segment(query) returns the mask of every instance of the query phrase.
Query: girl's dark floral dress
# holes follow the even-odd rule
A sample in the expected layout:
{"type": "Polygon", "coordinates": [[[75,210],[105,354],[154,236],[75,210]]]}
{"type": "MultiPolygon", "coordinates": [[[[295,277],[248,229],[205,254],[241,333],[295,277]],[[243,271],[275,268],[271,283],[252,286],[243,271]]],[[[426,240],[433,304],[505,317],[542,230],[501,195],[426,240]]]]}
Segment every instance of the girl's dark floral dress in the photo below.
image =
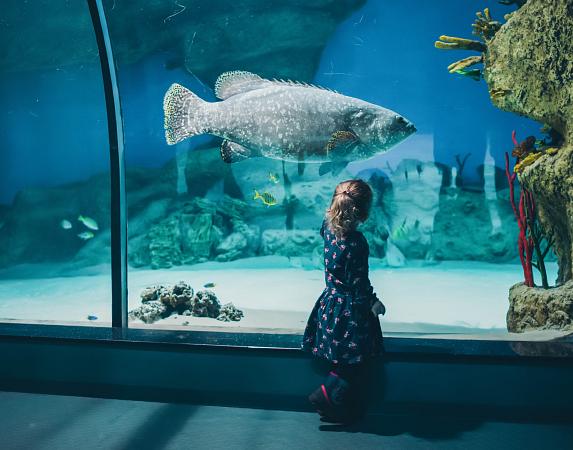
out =
{"type": "Polygon", "coordinates": [[[378,318],[371,312],[371,306],[377,299],[368,277],[368,261],[369,249],[367,241],[363,234],[357,230],[352,232],[339,241],[324,222],[320,232],[324,239],[325,289],[318,299],[310,315],[303,338],[302,349],[337,364],[354,364],[362,362],[367,358],[382,352],[382,333],[378,318]]]}

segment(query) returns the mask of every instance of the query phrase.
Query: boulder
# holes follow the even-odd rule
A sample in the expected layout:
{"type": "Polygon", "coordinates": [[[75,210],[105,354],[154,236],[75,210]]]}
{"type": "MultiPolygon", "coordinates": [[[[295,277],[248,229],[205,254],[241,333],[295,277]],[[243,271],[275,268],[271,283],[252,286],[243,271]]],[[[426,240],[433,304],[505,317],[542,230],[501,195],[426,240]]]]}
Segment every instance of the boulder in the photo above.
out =
{"type": "Polygon", "coordinates": [[[129,318],[132,320],[140,320],[147,324],[153,323],[169,315],[170,311],[169,307],[160,301],[149,301],[145,303],[129,312],[129,318]]]}
{"type": "Polygon", "coordinates": [[[205,289],[197,291],[191,302],[191,308],[190,306],[191,315],[199,317],[204,317],[217,318],[219,315],[221,307],[216,295],[212,290],[205,289]]]}
{"type": "Polygon", "coordinates": [[[511,287],[509,294],[509,309],[507,313],[507,327],[509,332],[520,332],[541,329],[556,329],[560,330],[569,329],[573,330],[573,279],[556,288],[545,289],[535,287],[531,288],[519,283],[511,287]]]}
{"type": "Polygon", "coordinates": [[[244,315],[242,311],[237,308],[231,303],[227,303],[221,307],[220,313],[216,320],[227,322],[234,321],[240,321],[244,315]]]}

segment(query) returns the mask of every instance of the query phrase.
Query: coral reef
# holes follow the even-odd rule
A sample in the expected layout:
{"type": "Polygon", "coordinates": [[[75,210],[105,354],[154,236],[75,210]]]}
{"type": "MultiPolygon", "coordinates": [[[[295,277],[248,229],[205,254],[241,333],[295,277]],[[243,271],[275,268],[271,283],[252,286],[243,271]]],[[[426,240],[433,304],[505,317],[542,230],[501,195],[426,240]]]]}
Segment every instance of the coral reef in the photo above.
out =
{"type": "Polygon", "coordinates": [[[547,3],[539,0],[530,0],[511,16],[488,46],[484,75],[490,91],[504,89],[505,96],[492,98],[493,103],[502,109],[527,116],[547,125],[562,137],[560,152],[548,151],[537,157],[535,162],[521,168],[520,181],[534,196],[541,225],[554,239],[554,248],[559,264],[558,284],[564,283],[572,278],[573,236],[573,34],[573,6],[570,1],[562,0],[547,3]]]}
{"type": "Polygon", "coordinates": [[[243,316],[243,312],[237,308],[231,303],[227,303],[221,307],[220,312],[216,320],[227,322],[234,321],[239,321],[243,316]]]}
{"type": "Polygon", "coordinates": [[[163,303],[159,301],[149,301],[144,303],[137,308],[129,312],[129,318],[132,320],[140,320],[146,324],[150,324],[155,322],[170,315],[170,311],[168,307],[163,303]]]}
{"type": "Polygon", "coordinates": [[[214,318],[221,321],[239,321],[243,316],[243,312],[229,302],[222,307],[215,293],[208,289],[202,289],[195,292],[191,286],[182,280],[172,287],[167,287],[160,285],[148,287],[142,291],[141,296],[142,305],[130,311],[128,316],[132,320],[140,320],[148,324],[152,323],[175,314],[180,314],[184,316],[205,317],[214,318]]]}
{"type": "Polygon", "coordinates": [[[220,304],[214,292],[210,290],[205,289],[197,291],[197,292],[192,300],[189,310],[193,316],[202,317],[211,317],[215,318],[219,315],[220,311],[220,304]]]}
{"type": "Polygon", "coordinates": [[[510,332],[520,332],[537,329],[573,329],[573,279],[559,287],[548,289],[529,287],[521,283],[512,286],[509,293],[509,309],[507,315],[507,327],[510,332]]]}

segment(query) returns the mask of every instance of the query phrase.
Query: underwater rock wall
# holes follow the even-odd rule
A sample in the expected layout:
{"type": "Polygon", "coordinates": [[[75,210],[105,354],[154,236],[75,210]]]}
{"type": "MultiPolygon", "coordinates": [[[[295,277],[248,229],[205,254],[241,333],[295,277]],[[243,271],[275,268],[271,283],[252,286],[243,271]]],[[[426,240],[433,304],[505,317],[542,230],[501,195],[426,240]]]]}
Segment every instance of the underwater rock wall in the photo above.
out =
{"type": "Polygon", "coordinates": [[[493,103],[501,109],[529,117],[548,125],[562,135],[564,142],[557,154],[545,154],[523,171],[520,180],[534,195],[540,221],[546,232],[554,237],[554,248],[559,264],[558,284],[573,278],[573,236],[573,2],[569,0],[529,0],[526,4],[509,16],[507,21],[487,45],[484,74],[493,103]]]}
{"type": "MultiPolygon", "coordinates": [[[[168,2],[164,0],[122,1],[109,0],[104,2],[116,59],[119,64],[131,64],[154,53],[167,52],[172,54],[169,67],[183,66],[207,83],[212,84],[218,75],[224,70],[248,69],[265,76],[291,77],[300,80],[310,80],[316,68],[320,54],[329,37],[339,23],[352,12],[364,4],[366,0],[242,0],[219,2],[208,0],[183,0],[168,2]],[[279,75],[276,71],[277,67],[284,68],[279,75]]],[[[82,64],[93,64],[97,59],[97,49],[86,2],[57,1],[33,2],[10,1],[3,5],[2,13],[6,26],[0,27],[0,40],[4,43],[0,65],[1,71],[16,71],[58,68],[82,64]],[[66,45],[60,45],[65,36],[66,45]],[[30,23],[43,25],[30,27],[30,23]]]]}
{"type": "MultiPolygon", "coordinates": [[[[221,162],[218,147],[189,150],[184,159],[177,155],[161,169],[131,169],[127,171],[128,228],[129,262],[131,266],[161,269],[210,261],[225,262],[254,256],[279,255],[291,258],[303,257],[314,267],[321,267],[321,240],[318,231],[334,187],[338,182],[353,176],[345,170],[336,176],[318,174],[319,164],[307,164],[303,174],[299,175],[297,164],[261,158],[230,165],[221,162]],[[254,198],[253,190],[270,193],[277,203],[269,206],[254,198]],[[182,172],[190,192],[179,192],[182,172]],[[185,160],[186,167],[178,167],[176,159],[185,160]]],[[[476,260],[494,262],[514,260],[516,256],[514,237],[516,227],[505,191],[499,191],[497,201],[502,227],[493,234],[484,192],[471,192],[458,187],[443,188],[444,169],[432,163],[404,159],[387,178],[379,171],[361,175],[373,186],[375,197],[370,217],[361,228],[370,244],[370,255],[393,267],[405,266],[408,260],[476,260]]],[[[109,263],[109,180],[107,176],[97,176],[83,182],[47,189],[29,189],[21,192],[12,207],[6,208],[0,220],[6,233],[0,233],[0,248],[7,248],[0,255],[0,267],[32,262],[69,262],[61,271],[109,263]],[[83,241],[77,236],[81,226],[74,221],[80,213],[96,219],[100,228],[90,240],[83,241]],[[59,226],[62,219],[70,219],[75,227],[66,231],[59,226]],[[54,238],[44,240],[46,229],[54,238]]]]}
{"type": "Polygon", "coordinates": [[[492,221],[488,210],[487,203],[493,200],[487,200],[483,192],[466,191],[458,188],[447,188],[445,193],[441,195],[439,209],[434,222],[434,232],[432,238],[432,255],[435,260],[450,260],[454,259],[496,262],[507,262],[515,259],[517,255],[516,250],[515,237],[517,233],[517,227],[508,199],[508,190],[499,191],[494,201],[499,215],[500,223],[498,227],[492,221]]]}
{"type": "Polygon", "coordinates": [[[389,178],[392,188],[385,197],[384,201],[391,220],[391,228],[389,238],[401,251],[406,258],[413,259],[426,259],[431,246],[435,215],[438,211],[440,193],[442,181],[442,175],[435,163],[421,162],[416,160],[408,159],[400,162],[389,178]]]}

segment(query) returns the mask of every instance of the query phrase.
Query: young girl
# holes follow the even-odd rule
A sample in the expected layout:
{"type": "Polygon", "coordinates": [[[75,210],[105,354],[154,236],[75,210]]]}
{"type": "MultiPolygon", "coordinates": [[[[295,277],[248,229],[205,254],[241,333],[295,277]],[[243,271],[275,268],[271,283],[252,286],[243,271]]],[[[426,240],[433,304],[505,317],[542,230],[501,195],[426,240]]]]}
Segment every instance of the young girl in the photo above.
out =
{"type": "Polygon", "coordinates": [[[385,308],[373,291],[368,275],[368,263],[369,247],[364,235],[355,228],[367,219],[372,201],[372,192],[368,184],[361,180],[349,180],[339,184],[336,188],[320,232],[324,239],[325,289],[318,299],[310,315],[303,339],[302,349],[331,362],[332,368],[325,382],[308,397],[325,421],[347,422],[357,417],[361,406],[358,397],[358,386],[364,373],[364,367],[370,357],[382,353],[382,334],[377,315],[385,313],[385,308]]]}

